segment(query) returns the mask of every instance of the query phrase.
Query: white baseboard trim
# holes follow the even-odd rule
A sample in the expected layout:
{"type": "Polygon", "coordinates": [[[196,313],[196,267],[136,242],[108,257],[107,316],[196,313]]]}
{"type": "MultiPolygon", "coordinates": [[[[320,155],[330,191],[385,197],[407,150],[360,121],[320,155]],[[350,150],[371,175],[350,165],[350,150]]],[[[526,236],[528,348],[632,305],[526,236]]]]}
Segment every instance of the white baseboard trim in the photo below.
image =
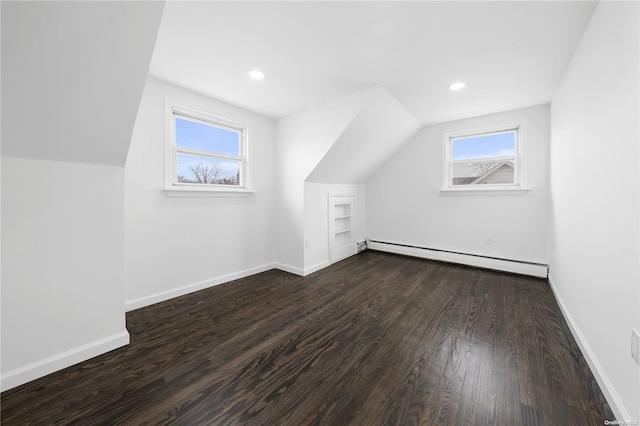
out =
{"type": "Polygon", "coordinates": [[[331,262],[328,260],[326,260],[310,267],[304,269],[304,276],[307,276],[311,274],[327,267],[331,265],[331,262]]]}
{"type": "Polygon", "coordinates": [[[260,266],[243,270],[238,272],[225,275],[215,278],[198,282],[184,286],[135,299],[125,302],[125,311],[127,312],[161,302],[190,293],[238,279],[244,278],[256,274],[270,270],[279,267],[273,263],[269,263],[260,266]]]}
{"type": "Polygon", "coordinates": [[[81,346],[70,350],[36,362],[6,373],[0,376],[0,391],[5,391],[65,368],[126,345],[130,342],[130,337],[128,332],[125,330],[116,334],[81,346]]]}
{"type": "Polygon", "coordinates": [[[549,275],[548,280],[556,300],[569,327],[573,336],[581,350],[584,357],[592,372],[604,395],[618,421],[626,421],[637,420],[631,418],[622,401],[612,385],[576,322],[569,311],[558,290],[551,275],[549,275]]]}
{"type": "Polygon", "coordinates": [[[473,255],[436,250],[374,241],[370,241],[368,247],[369,249],[423,258],[455,263],[484,268],[533,276],[537,277],[546,278],[548,270],[547,265],[542,264],[522,262],[503,259],[498,259],[473,255]]]}
{"type": "Polygon", "coordinates": [[[277,262],[273,263],[273,268],[278,269],[282,271],[291,273],[296,275],[303,276],[305,275],[305,271],[303,269],[289,265],[277,262]]]}

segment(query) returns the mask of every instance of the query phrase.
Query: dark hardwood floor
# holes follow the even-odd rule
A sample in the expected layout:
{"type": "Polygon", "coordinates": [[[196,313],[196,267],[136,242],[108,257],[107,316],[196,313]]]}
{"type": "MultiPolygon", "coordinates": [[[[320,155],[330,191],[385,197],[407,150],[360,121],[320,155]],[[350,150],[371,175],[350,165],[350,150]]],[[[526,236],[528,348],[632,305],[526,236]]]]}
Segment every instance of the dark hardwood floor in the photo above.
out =
{"type": "Polygon", "coordinates": [[[560,425],[601,425],[614,417],[568,329],[546,280],[483,270],[370,251],[366,251],[305,278],[274,270],[191,294],[128,313],[127,322],[132,344],[1,394],[2,424],[147,425],[170,424],[199,425],[238,424],[263,425],[560,425]]]}

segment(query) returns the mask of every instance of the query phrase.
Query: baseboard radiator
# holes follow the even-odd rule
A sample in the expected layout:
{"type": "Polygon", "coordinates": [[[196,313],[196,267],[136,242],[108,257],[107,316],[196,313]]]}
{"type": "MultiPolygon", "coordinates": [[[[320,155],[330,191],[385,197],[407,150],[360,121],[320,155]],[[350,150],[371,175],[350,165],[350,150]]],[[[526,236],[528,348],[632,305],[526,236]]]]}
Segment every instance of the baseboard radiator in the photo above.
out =
{"type": "Polygon", "coordinates": [[[441,261],[461,264],[483,268],[527,275],[543,278],[547,278],[548,274],[548,265],[544,264],[534,263],[469,254],[435,249],[389,242],[367,239],[367,249],[375,250],[405,255],[441,261]]]}

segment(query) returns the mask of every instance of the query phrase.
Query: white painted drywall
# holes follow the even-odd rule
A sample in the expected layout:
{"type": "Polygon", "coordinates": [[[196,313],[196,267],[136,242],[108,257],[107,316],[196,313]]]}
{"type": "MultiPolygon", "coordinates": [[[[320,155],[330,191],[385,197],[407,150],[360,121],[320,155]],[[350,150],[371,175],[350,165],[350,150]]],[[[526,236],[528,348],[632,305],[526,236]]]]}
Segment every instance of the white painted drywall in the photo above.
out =
{"type": "Polygon", "coordinates": [[[328,184],[305,182],[304,187],[304,238],[310,245],[304,249],[304,259],[305,273],[326,267],[329,263],[328,206],[328,194],[343,195],[355,195],[356,199],[355,204],[356,213],[355,218],[355,233],[356,241],[364,241],[366,234],[366,185],[338,184],[328,184]]]}
{"type": "Polygon", "coordinates": [[[309,175],[306,181],[313,182],[349,184],[362,184],[378,168],[414,134],[422,127],[421,123],[401,104],[382,87],[375,87],[370,90],[370,97],[339,137],[309,175]]]}
{"type": "Polygon", "coordinates": [[[326,218],[321,219],[316,211],[311,211],[308,202],[314,203],[318,195],[314,192],[307,198],[305,182],[345,185],[359,185],[412,135],[421,127],[420,123],[394,98],[383,87],[373,87],[366,90],[277,121],[277,149],[276,168],[278,197],[276,218],[277,238],[276,262],[289,271],[302,274],[307,270],[324,262],[323,247],[315,245],[312,250],[304,249],[304,240],[309,232],[316,233],[319,226],[326,226],[326,218]]]}
{"type": "Polygon", "coordinates": [[[124,308],[123,267],[124,256],[123,185],[124,171],[122,167],[104,166],[7,157],[2,157],[1,181],[2,207],[1,211],[2,245],[1,329],[2,389],[15,386],[73,363],[64,363],[68,358],[78,362],[88,358],[77,349],[114,336],[126,334],[124,308]]]}
{"type": "Polygon", "coordinates": [[[292,272],[302,274],[305,266],[303,242],[304,228],[304,184],[305,180],[371,96],[372,88],[279,120],[276,124],[276,175],[277,197],[275,226],[276,232],[276,262],[282,267],[292,272]]]}
{"type": "Polygon", "coordinates": [[[595,1],[475,1],[471,2],[445,1],[350,1],[292,1],[272,2],[220,1],[169,1],[167,5],[151,70],[156,77],[276,118],[282,118],[303,110],[359,91],[376,84],[383,84],[387,90],[425,124],[445,122],[548,102],[596,6],[595,1]],[[259,66],[268,76],[262,84],[247,84],[246,73],[250,66],[259,66]],[[463,95],[452,95],[446,86],[459,78],[468,83],[463,95]]]}
{"type": "Polygon", "coordinates": [[[128,343],[124,312],[124,166],[138,106],[152,54],[164,4],[160,2],[2,2],[2,304],[2,388],[7,389],[128,343]]]}
{"type": "Polygon", "coordinates": [[[639,92],[639,8],[637,2],[600,2],[551,103],[551,169],[552,237],[550,253],[550,277],[574,327],[583,337],[582,346],[586,348],[595,374],[601,376],[601,385],[620,420],[640,420],[640,369],[630,356],[631,328],[640,329],[639,218],[639,92]],[[608,390],[603,381],[610,385],[608,390]]]}
{"type": "Polygon", "coordinates": [[[146,85],[135,126],[125,172],[125,285],[128,310],[166,299],[189,290],[197,290],[226,276],[254,270],[274,261],[273,229],[275,200],[274,179],[274,150],[275,122],[271,119],[149,77],[146,85]],[[173,103],[246,124],[249,137],[249,167],[252,185],[256,192],[248,195],[201,198],[168,198],[162,190],[164,180],[164,107],[165,97],[173,103]]]}
{"type": "Polygon", "coordinates": [[[529,108],[425,127],[400,149],[367,183],[367,232],[371,239],[450,251],[544,264],[548,263],[549,201],[549,106],[537,106],[529,108]],[[515,120],[527,120],[523,151],[527,161],[529,190],[526,194],[441,194],[443,133],[495,127],[515,120]],[[493,235],[494,244],[485,244],[485,234],[493,235]]]}
{"type": "Polygon", "coordinates": [[[124,166],[137,110],[147,74],[165,2],[55,1],[17,2],[3,1],[0,6],[2,10],[2,154],[6,156],[124,166]]]}

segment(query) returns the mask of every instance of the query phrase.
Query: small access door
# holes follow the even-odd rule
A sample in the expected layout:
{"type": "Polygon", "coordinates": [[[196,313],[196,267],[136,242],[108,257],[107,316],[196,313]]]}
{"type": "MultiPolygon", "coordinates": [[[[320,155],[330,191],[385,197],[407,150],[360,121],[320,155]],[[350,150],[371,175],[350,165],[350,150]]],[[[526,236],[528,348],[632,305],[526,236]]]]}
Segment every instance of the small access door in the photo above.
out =
{"type": "Polygon", "coordinates": [[[357,248],[355,238],[355,195],[330,195],[328,208],[329,210],[329,222],[328,226],[329,230],[329,242],[330,258],[331,264],[340,260],[357,253],[357,248]]]}

